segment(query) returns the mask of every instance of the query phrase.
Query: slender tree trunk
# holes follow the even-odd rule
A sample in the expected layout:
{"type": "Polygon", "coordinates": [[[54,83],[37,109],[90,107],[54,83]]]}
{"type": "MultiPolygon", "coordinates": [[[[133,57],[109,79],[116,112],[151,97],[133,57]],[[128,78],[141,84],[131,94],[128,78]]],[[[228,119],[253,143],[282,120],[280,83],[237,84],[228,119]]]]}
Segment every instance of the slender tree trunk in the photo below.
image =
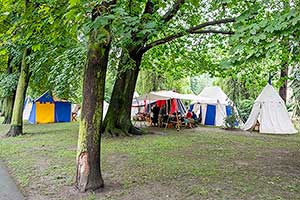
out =
{"type": "Polygon", "coordinates": [[[26,62],[26,58],[29,53],[30,50],[26,48],[23,53],[20,76],[19,79],[14,103],[13,107],[13,111],[11,125],[9,132],[5,135],[10,136],[17,136],[22,134],[23,132],[22,128],[23,120],[23,109],[25,97],[27,89],[30,76],[29,66],[26,62]]]}
{"type": "Polygon", "coordinates": [[[14,95],[12,96],[5,97],[4,102],[3,113],[4,119],[3,124],[10,124],[11,122],[13,110],[14,100],[14,95]]]}
{"type": "Polygon", "coordinates": [[[138,55],[139,56],[131,56],[124,54],[123,53],[119,68],[121,72],[117,77],[113,90],[110,103],[104,122],[104,135],[109,136],[128,136],[132,134],[135,135],[141,134],[141,130],[133,126],[131,119],[131,113],[132,101],[139,72],[140,68],[141,60],[142,56],[138,55]]]}
{"type": "Polygon", "coordinates": [[[95,190],[103,186],[104,184],[101,174],[100,157],[101,135],[101,128],[103,112],[103,106],[105,86],[105,82],[110,46],[110,38],[109,31],[103,28],[99,30],[95,30],[91,32],[89,39],[87,62],[84,72],[83,93],[83,99],[82,112],[80,122],[77,156],[77,161],[76,186],[81,193],[89,190],[95,190]],[[106,36],[106,40],[104,39],[99,40],[100,36],[104,35],[106,36]]]}
{"type": "MultiPolygon", "coordinates": [[[[16,93],[16,89],[15,88],[12,92],[12,94],[7,96],[3,99],[3,107],[1,108],[4,119],[3,124],[10,124],[11,122],[12,115],[14,102],[15,97],[16,93]]],[[[11,62],[12,64],[13,57],[11,56],[9,56],[7,64],[7,75],[9,75],[13,73],[13,68],[11,62]]]]}
{"type": "Polygon", "coordinates": [[[279,90],[279,94],[286,104],[287,98],[287,88],[288,82],[287,84],[288,72],[288,65],[286,62],[283,66],[283,67],[280,72],[280,78],[284,80],[282,81],[284,81],[282,86],[281,86],[279,90]]]}

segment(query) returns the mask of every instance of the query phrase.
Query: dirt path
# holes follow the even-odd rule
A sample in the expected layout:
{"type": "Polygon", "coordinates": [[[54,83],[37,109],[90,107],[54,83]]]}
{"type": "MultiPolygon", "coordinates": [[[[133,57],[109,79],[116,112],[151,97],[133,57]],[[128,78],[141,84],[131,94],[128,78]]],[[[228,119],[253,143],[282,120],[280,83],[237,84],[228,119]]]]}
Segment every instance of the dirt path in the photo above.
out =
{"type": "Polygon", "coordinates": [[[24,200],[24,198],[23,196],[12,179],[11,178],[6,169],[1,161],[0,162],[0,200],[24,200]]]}

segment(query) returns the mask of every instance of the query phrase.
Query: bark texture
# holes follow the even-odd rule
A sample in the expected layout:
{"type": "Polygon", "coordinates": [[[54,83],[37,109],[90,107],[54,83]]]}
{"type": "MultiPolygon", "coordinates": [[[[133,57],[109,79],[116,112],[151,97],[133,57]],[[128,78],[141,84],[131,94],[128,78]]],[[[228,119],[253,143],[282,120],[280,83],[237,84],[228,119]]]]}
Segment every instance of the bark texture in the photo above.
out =
{"type": "Polygon", "coordinates": [[[82,112],[80,122],[77,156],[77,161],[76,186],[80,192],[83,192],[97,189],[104,186],[104,183],[101,174],[100,156],[101,136],[100,132],[101,128],[103,112],[103,106],[105,86],[105,81],[110,45],[110,36],[108,28],[102,28],[98,30],[94,30],[90,33],[88,49],[87,64],[84,71],[83,94],[83,99],[82,112]],[[104,35],[106,39],[102,39],[104,35]]]}
{"type": "MultiPolygon", "coordinates": [[[[3,101],[1,106],[0,107],[2,114],[4,117],[3,124],[10,124],[11,122],[13,110],[14,100],[16,93],[16,89],[14,89],[11,94],[3,98],[3,101]]],[[[13,69],[12,64],[13,57],[11,56],[8,57],[7,68],[7,73],[8,75],[13,73],[13,69]]]]}
{"type": "Polygon", "coordinates": [[[120,72],[117,77],[113,90],[110,103],[104,122],[104,129],[103,134],[110,137],[121,136],[138,135],[142,133],[140,129],[134,127],[131,121],[131,109],[133,96],[140,68],[141,56],[137,56],[129,55],[123,52],[119,68],[120,72]],[[123,69],[129,69],[124,71],[123,69]]]}
{"type": "Polygon", "coordinates": [[[9,137],[12,136],[17,136],[22,134],[23,132],[22,126],[23,122],[23,107],[27,89],[30,76],[29,66],[26,62],[26,58],[30,51],[29,49],[25,48],[23,55],[20,75],[17,87],[15,99],[13,107],[12,120],[10,129],[6,135],[9,137]]]}
{"type": "Polygon", "coordinates": [[[4,119],[2,123],[5,124],[10,124],[11,122],[13,110],[14,100],[14,95],[12,96],[5,97],[3,101],[2,114],[4,117],[4,119]]]}
{"type": "Polygon", "coordinates": [[[288,66],[286,63],[281,70],[280,73],[280,77],[283,81],[283,83],[279,90],[279,94],[286,104],[287,98],[287,90],[288,82],[287,84],[288,72],[288,66]]]}

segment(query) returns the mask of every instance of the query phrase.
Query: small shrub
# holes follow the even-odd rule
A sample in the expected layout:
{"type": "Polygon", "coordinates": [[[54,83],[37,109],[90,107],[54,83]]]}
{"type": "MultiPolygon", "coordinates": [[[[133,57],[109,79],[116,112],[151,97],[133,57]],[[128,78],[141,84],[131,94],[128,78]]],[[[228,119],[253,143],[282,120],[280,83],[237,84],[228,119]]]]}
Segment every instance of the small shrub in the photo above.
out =
{"type": "Polygon", "coordinates": [[[228,129],[233,129],[237,127],[238,125],[239,118],[236,111],[234,106],[233,105],[233,104],[228,105],[230,106],[231,111],[231,115],[228,115],[225,119],[225,127],[228,129]]]}
{"type": "Polygon", "coordinates": [[[239,113],[240,119],[244,122],[246,122],[250,114],[254,101],[253,99],[246,99],[241,101],[240,101],[237,106],[238,111],[239,113]]]}

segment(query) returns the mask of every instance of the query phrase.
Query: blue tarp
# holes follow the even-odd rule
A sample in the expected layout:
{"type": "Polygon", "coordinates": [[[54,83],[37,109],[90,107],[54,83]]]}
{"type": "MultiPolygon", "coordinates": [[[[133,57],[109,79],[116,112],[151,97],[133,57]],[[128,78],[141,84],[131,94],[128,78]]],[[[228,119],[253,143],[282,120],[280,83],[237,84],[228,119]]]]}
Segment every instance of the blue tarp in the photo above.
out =
{"type": "Polygon", "coordinates": [[[32,106],[32,107],[28,121],[30,121],[28,122],[32,124],[36,123],[36,106],[35,101],[32,106]]]}
{"type": "Polygon", "coordinates": [[[232,111],[230,106],[226,106],[226,115],[229,116],[232,114],[232,111]]]}
{"type": "Polygon", "coordinates": [[[55,122],[70,122],[71,120],[71,103],[69,102],[55,102],[55,122]]]}
{"type": "Polygon", "coordinates": [[[210,125],[214,126],[215,124],[216,108],[216,106],[214,105],[209,105],[208,103],[207,107],[205,121],[205,125],[210,125]]]}
{"type": "Polygon", "coordinates": [[[41,103],[48,103],[46,102],[52,103],[54,102],[53,98],[50,92],[48,91],[46,92],[42,95],[33,101],[37,102],[37,101],[41,103]]]}

